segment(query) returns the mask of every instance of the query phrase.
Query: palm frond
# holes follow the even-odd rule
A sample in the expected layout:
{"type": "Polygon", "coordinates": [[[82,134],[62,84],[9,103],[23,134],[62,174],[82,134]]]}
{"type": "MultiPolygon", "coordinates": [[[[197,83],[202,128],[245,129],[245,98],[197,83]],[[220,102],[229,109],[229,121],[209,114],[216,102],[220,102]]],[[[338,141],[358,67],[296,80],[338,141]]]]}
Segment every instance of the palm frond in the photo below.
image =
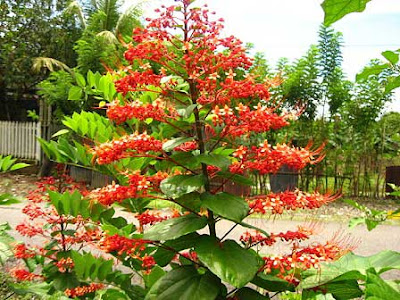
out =
{"type": "Polygon", "coordinates": [[[143,13],[142,8],[144,3],[149,2],[149,0],[136,0],[135,3],[131,4],[123,13],[121,13],[118,19],[117,23],[115,27],[115,35],[118,36],[123,32],[121,32],[124,27],[126,28],[127,24],[132,22],[132,19],[136,19],[137,23],[139,23],[139,18],[142,13],[143,13]]]}
{"type": "Polygon", "coordinates": [[[73,15],[77,15],[84,29],[85,27],[86,29],[86,24],[85,17],[84,15],[82,6],[75,0],[70,3],[64,11],[66,13],[72,14],[73,15]]]}
{"type": "Polygon", "coordinates": [[[101,32],[96,35],[103,38],[103,39],[109,43],[118,44],[119,42],[116,36],[111,31],[105,30],[101,32]]]}
{"type": "Polygon", "coordinates": [[[42,68],[45,68],[52,72],[57,68],[64,70],[72,74],[73,72],[67,65],[60,61],[59,60],[47,57],[37,57],[33,59],[32,69],[33,71],[38,73],[42,68]]]}

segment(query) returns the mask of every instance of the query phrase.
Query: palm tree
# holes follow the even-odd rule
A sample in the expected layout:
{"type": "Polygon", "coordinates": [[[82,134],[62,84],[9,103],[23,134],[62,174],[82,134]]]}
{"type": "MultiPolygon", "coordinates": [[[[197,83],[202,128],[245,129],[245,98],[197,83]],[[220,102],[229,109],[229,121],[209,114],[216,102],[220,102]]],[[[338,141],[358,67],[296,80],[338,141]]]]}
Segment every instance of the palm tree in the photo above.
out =
{"type": "MultiPolygon", "coordinates": [[[[104,71],[103,64],[113,64],[109,57],[119,57],[122,52],[122,41],[130,38],[133,27],[141,26],[140,19],[142,12],[142,5],[149,0],[138,0],[133,3],[122,13],[119,12],[122,6],[119,0],[93,0],[84,6],[80,5],[76,0],[70,3],[64,11],[67,14],[76,16],[81,25],[84,30],[81,38],[76,44],[74,48],[78,55],[78,67],[83,74],[89,70],[96,71],[104,71]]],[[[62,62],[53,58],[45,57],[36,57],[32,66],[32,69],[37,72],[44,68],[52,72],[57,69],[65,70],[72,74],[72,69],[62,62]]]]}

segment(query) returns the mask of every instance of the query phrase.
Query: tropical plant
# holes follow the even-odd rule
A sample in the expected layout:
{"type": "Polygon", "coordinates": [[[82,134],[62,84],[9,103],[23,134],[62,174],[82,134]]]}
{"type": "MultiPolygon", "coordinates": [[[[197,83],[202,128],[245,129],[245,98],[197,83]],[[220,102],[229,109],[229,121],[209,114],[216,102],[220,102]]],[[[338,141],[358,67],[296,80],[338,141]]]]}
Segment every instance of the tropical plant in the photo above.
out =
{"type": "MultiPolygon", "coordinates": [[[[118,182],[88,192],[52,190],[46,195],[62,220],[79,220],[85,229],[90,223],[101,227],[100,239],[92,244],[104,254],[98,258],[90,249],[62,248],[66,241],[81,236],[73,225],[59,228],[51,236],[59,241],[45,246],[45,250],[59,249],[49,255],[22,246],[21,255],[31,257],[21,279],[33,280],[30,286],[40,283],[48,294],[62,292],[68,297],[120,299],[268,299],[268,294],[294,289],[302,278],[301,271],[318,266],[319,262],[335,260],[350,250],[352,246],[334,239],[322,244],[299,246],[299,242],[308,239],[313,232],[313,227],[299,227],[297,231],[270,233],[247,223],[243,219],[252,214],[280,215],[284,210],[318,207],[336,199],[337,195],[323,195],[316,192],[305,193],[298,190],[266,195],[236,195],[229,192],[228,184],[253,185],[248,176],[252,173],[265,174],[276,172],[283,164],[298,170],[320,161],[322,148],[297,148],[283,143],[273,147],[266,141],[252,145],[252,135],[288,126],[298,112],[278,113],[276,104],[269,100],[270,80],[257,80],[248,72],[251,62],[241,42],[233,37],[221,38],[222,20],[212,20],[207,9],[192,7],[192,1],[182,0],[179,4],[159,10],[159,17],[151,20],[146,28],[137,28],[125,56],[128,62],[141,64],[137,70],[127,67],[114,74],[116,95],[108,99],[110,85],[97,85],[104,96],[107,118],[92,112],[75,113],[63,121],[67,129],[57,133],[57,141],[41,141],[45,152],[54,160],[96,169],[114,177],[118,182]],[[262,254],[270,246],[282,240],[296,246],[288,253],[277,256],[262,254]],[[176,205],[179,209],[160,211],[154,210],[153,199],[176,205]],[[246,230],[238,241],[228,237],[237,226],[246,230]],[[130,218],[114,217],[115,209],[125,209],[130,218]],[[123,271],[112,268],[115,261],[124,266],[123,271]],[[229,224],[230,229],[223,233],[224,224],[229,224]]],[[[22,231],[27,234],[50,229],[25,224],[22,231]]]]}

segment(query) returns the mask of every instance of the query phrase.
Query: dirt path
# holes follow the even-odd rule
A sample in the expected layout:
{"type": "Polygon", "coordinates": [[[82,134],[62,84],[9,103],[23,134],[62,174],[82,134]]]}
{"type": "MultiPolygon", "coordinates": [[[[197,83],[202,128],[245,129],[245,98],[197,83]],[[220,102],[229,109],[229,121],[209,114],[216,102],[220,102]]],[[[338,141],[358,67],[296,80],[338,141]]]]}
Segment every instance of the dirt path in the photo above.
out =
{"type": "MultiPolygon", "coordinates": [[[[342,222],[334,222],[320,221],[317,225],[317,235],[309,242],[323,242],[330,239],[339,234],[340,238],[348,239],[351,244],[357,246],[354,252],[360,255],[370,255],[386,249],[391,250],[400,251],[400,226],[390,225],[381,225],[369,232],[365,226],[359,226],[352,229],[347,228],[348,219],[343,217],[342,222]]],[[[303,224],[306,222],[281,219],[272,220],[264,219],[248,218],[246,222],[263,229],[268,232],[278,233],[290,230],[296,230],[297,225],[303,224]]],[[[6,207],[0,207],[0,222],[9,222],[12,228],[25,220],[25,216],[20,212],[24,204],[20,203],[6,207]]],[[[219,236],[222,236],[232,227],[233,223],[226,221],[222,221],[217,224],[217,231],[219,236]]],[[[276,246],[265,249],[269,253],[281,253],[289,250],[288,245],[284,243],[277,243],[276,246]]],[[[228,238],[238,240],[243,233],[248,229],[238,226],[229,234],[228,238]]],[[[18,239],[26,240],[13,230],[11,234],[18,239]]],[[[313,221],[319,221],[314,219],[313,221]]]]}
{"type": "MultiPolygon", "coordinates": [[[[295,230],[296,226],[305,222],[301,220],[311,220],[319,222],[318,226],[319,232],[310,242],[323,242],[332,238],[336,234],[340,234],[344,238],[350,234],[350,241],[358,247],[353,251],[360,255],[370,255],[386,249],[400,251],[400,226],[392,225],[381,225],[369,233],[365,226],[361,226],[351,229],[347,227],[348,222],[352,216],[356,216],[360,213],[340,202],[333,203],[317,210],[302,212],[293,212],[275,220],[250,218],[245,221],[269,232],[279,233],[289,230],[295,230]]],[[[28,191],[35,188],[34,183],[38,177],[23,175],[8,175],[0,175],[0,193],[8,192],[21,197],[25,196],[28,191]]],[[[12,206],[0,206],[0,222],[9,222],[12,227],[24,221],[25,218],[21,211],[24,204],[20,203],[12,206]]],[[[380,200],[366,204],[378,209],[392,209],[397,208],[399,204],[388,200],[380,200]]],[[[268,253],[281,253],[289,250],[287,245],[283,243],[277,243],[277,245],[271,248],[263,249],[268,253]]],[[[232,223],[226,221],[218,223],[217,227],[218,235],[222,236],[232,227],[232,223]]],[[[238,226],[230,234],[228,238],[237,240],[246,229],[238,226]]],[[[13,231],[12,234],[19,240],[27,240],[13,231]]]]}

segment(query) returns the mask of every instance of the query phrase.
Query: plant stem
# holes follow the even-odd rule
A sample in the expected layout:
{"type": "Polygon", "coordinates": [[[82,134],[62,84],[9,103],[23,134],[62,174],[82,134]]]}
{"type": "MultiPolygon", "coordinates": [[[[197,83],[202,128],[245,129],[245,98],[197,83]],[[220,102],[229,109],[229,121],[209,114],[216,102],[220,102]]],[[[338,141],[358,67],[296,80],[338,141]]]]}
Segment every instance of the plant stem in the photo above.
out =
{"type": "MultiPolygon", "coordinates": [[[[196,106],[193,111],[195,118],[195,126],[198,144],[199,146],[200,154],[204,154],[206,151],[204,142],[203,131],[204,126],[200,118],[199,113],[198,107],[196,106]]],[[[216,232],[214,216],[213,212],[211,210],[207,210],[208,212],[208,225],[211,237],[216,237],[216,232]]],[[[192,101],[192,104],[197,104],[198,91],[193,80],[191,79],[189,80],[190,92],[190,97],[192,101]]],[[[188,13],[187,8],[188,4],[184,4],[183,8],[184,20],[184,41],[187,42],[188,40],[188,13]]],[[[207,169],[207,165],[202,162],[202,172],[205,178],[205,183],[204,185],[206,193],[210,191],[210,184],[207,169]]],[[[186,50],[186,54],[188,54],[188,50],[186,50]]]]}

